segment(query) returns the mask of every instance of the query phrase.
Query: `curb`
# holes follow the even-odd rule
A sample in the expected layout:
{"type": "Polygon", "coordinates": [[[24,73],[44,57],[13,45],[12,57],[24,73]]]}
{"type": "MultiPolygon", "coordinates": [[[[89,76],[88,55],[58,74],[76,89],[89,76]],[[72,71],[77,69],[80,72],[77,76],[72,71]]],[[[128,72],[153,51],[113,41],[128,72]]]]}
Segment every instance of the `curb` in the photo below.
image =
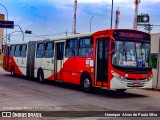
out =
{"type": "Polygon", "coordinates": [[[160,93],[160,89],[156,88],[152,88],[148,89],[145,90],[149,90],[154,91],[159,91],[160,93]]]}

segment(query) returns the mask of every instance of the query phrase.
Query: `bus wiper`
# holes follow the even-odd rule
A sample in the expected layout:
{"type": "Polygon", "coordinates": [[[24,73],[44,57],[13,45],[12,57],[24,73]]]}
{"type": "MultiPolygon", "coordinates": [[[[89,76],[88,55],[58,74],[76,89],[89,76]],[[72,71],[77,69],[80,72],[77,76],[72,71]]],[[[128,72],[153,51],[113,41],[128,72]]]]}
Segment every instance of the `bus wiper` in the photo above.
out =
{"type": "Polygon", "coordinates": [[[137,72],[137,70],[124,70],[127,72],[137,72]]]}
{"type": "MultiPolygon", "coordinates": [[[[127,63],[127,60],[126,49],[124,45],[123,49],[124,49],[125,60],[127,63]]],[[[125,42],[125,44],[126,44],[126,43],[125,42]]]]}

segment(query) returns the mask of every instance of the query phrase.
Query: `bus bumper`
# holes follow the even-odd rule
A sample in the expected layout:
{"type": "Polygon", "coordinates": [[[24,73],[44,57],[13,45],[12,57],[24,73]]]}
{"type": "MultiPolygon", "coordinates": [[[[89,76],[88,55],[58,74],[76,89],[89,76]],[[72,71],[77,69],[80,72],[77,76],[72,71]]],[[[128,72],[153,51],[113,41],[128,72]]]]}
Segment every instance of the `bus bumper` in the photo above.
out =
{"type": "Polygon", "coordinates": [[[111,80],[110,85],[110,89],[115,89],[113,90],[118,89],[122,89],[137,88],[152,88],[152,78],[149,80],[122,80],[118,79],[115,77],[114,76],[111,80]]]}

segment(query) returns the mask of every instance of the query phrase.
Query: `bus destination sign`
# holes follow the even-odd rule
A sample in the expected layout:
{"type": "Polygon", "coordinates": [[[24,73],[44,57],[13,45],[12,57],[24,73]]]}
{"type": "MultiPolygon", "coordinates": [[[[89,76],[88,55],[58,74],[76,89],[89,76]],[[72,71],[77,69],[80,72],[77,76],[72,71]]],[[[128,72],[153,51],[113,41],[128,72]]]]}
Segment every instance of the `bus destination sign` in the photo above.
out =
{"type": "Polygon", "coordinates": [[[117,31],[119,32],[115,32],[114,36],[120,38],[124,38],[137,39],[145,40],[149,40],[149,35],[141,33],[133,32],[121,31],[117,31]]]}

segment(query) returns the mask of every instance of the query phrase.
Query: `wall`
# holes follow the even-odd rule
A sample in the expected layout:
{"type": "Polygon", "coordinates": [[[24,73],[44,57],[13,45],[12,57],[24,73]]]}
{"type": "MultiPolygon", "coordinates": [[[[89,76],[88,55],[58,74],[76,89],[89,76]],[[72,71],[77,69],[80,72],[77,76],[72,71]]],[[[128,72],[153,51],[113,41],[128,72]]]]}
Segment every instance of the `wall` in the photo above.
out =
{"type": "Polygon", "coordinates": [[[157,63],[157,68],[153,68],[152,71],[153,69],[153,88],[157,88],[160,89],[160,33],[156,33],[158,34],[151,34],[151,55],[153,53],[157,53],[158,54],[157,63]]]}

